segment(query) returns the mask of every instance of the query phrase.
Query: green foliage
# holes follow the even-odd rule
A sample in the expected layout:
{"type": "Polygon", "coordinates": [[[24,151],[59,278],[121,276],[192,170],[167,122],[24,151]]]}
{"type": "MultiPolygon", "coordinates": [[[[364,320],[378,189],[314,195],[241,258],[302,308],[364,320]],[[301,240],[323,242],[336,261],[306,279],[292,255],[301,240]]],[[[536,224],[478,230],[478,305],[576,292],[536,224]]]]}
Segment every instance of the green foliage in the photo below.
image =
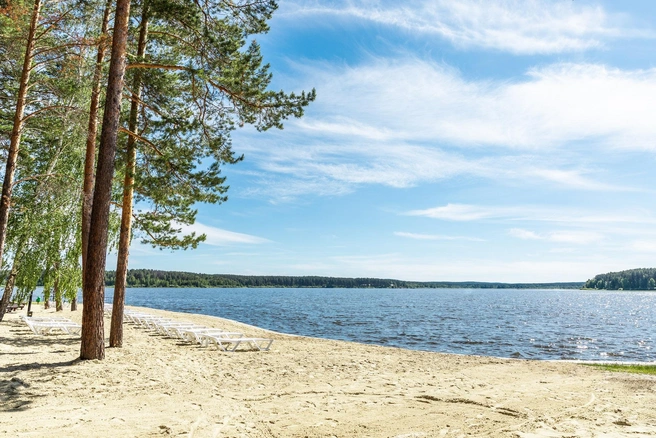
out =
{"type": "MultiPolygon", "coordinates": [[[[389,279],[365,278],[351,278],[308,276],[250,276],[215,274],[205,274],[182,272],[141,269],[128,271],[127,284],[131,287],[271,287],[314,288],[496,288],[580,288],[582,283],[513,284],[470,282],[412,282],[389,279]]],[[[107,271],[105,276],[106,286],[114,286],[115,271],[107,271]]]]}
{"type": "MultiPolygon", "coordinates": [[[[181,227],[195,223],[196,203],[221,203],[227,200],[228,185],[221,171],[223,165],[239,163],[244,158],[232,151],[232,131],[249,123],[261,131],[282,127],[286,118],[302,116],[304,107],[315,99],[315,92],[288,93],[269,89],[272,77],[254,36],[268,31],[268,22],[278,5],[272,0],[211,0],[199,3],[176,0],[134,0],[127,63],[141,67],[127,70],[126,84],[131,84],[136,74],[142,75],[144,87],[136,132],[129,133],[139,144],[135,177],[135,201],[142,210],[135,215],[135,228],[146,243],[173,249],[194,248],[205,239],[205,235],[181,235],[181,227]],[[146,56],[135,57],[136,33],[142,16],[149,15],[151,39],[146,56]]],[[[41,283],[56,296],[74,297],[80,285],[80,208],[85,139],[94,62],[94,52],[103,5],[94,0],[63,0],[44,3],[34,58],[26,116],[16,174],[5,257],[15,263],[18,294],[25,295],[41,283]]],[[[9,141],[16,104],[16,93],[25,51],[26,34],[32,3],[19,0],[0,0],[0,151],[5,151],[9,141]]],[[[122,193],[120,181],[127,170],[119,166],[113,199],[119,203],[122,193]]],[[[116,241],[119,227],[118,215],[110,216],[110,244],[116,241]]],[[[161,279],[158,284],[176,284],[176,280],[161,279]]],[[[127,136],[124,131],[118,144],[125,144],[127,136]]],[[[227,279],[226,285],[240,284],[235,279],[227,279]]],[[[130,105],[130,98],[123,100],[125,109],[130,105]]],[[[196,279],[204,286],[213,283],[196,279]]],[[[122,126],[128,116],[123,110],[122,126]]],[[[118,163],[124,162],[119,149],[118,163]]]]}
{"type": "MultiPolygon", "coordinates": [[[[26,298],[41,282],[58,297],[66,297],[70,299],[76,296],[81,283],[80,202],[80,193],[87,118],[85,114],[89,92],[86,53],[85,26],[89,19],[89,7],[78,8],[79,3],[74,0],[44,3],[39,27],[30,82],[30,90],[12,197],[12,208],[8,229],[6,258],[12,259],[17,272],[16,279],[17,296],[26,298]]],[[[6,126],[13,124],[13,115],[16,99],[15,85],[19,77],[25,49],[25,23],[13,20],[16,27],[11,34],[7,28],[0,26],[0,85],[9,84],[14,87],[0,87],[8,98],[3,101],[0,90],[0,141],[5,138],[6,126]]]]}
{"type": "Polygon", "coordinates": [[[587,280],[584,286],[585,289],[626,290],[656,290],[656,268],[641,268],[597,275],[592,279],[587,280]]]}
{"type": "MultiPolygon", "coordinates": [[[[222,165],[238,163],[244,158],[233,153],[231,133],[234,129],[249,124],[262,131],[275,127],[282,129],[285,118],[302,116],[304,107],[315,99],[315,92],[287,93],[268,89],[272,78],[268,65],[264,64],[259,45],[249,37],[268,31],[267,21],[278,6],[271,0],[210,1],[200,4],[181,2],[177,0],[143,0],[138,6],[133,4],[133,12],[139,15],[139,23],[147,18],[149,39],[145,56],[138,58],[130,54],[125,83],[140,82],[143,86],[137,131],[130,135],[139,142],[134,184],[135,204],[142,210],[134,212],[135,230],[145,242],[161,248],[194,248],[205,239],[204,235],[181,235],[181,226],[193,224],[196,216],[195,204],[199,202],[216,204],[227,201],[228,186],[221,172],[222,165]]],[[[129,53],[137,53],[133,36],[129,53]]],[[[119,155],[118,163],[127,162],[119,155]]],[[[127,144],[125,134],[120,144],[127,144]]],[[[119,168],[119,176],[127,171],[119,168]]],[[[126,98],[126,108],[132,103],[126,98]]],[[[125,110],[123,120],[129,117],[125,110]]]]}

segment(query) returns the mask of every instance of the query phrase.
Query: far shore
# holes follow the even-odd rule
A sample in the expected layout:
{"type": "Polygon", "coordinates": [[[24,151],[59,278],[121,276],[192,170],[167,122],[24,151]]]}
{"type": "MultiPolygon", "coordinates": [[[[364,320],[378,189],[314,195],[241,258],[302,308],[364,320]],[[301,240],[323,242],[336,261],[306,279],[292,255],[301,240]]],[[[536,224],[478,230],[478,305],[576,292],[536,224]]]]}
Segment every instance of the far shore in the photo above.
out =
{"type": "MultiPolygon", "coordinates": [[[[26,309],[6,315],[0,329],[0,436],[99,437],[144,437],[167,436],[204,437],[445,437],[474,436],[527,437],[656,437],[656,376],[609,372],[571,362],[521,360],[433,353],[281,334],[221,318],[148,309],[142,311],[258,337],[274,337],[271,352],[250,351],[230,353],[179,342],[126,323],[124,348],[108,348],[103,361],[79,361],[79,337],[64,335],[36,336],[17,317],[26,313],[26,309]]],[[[83,312],[66,310],[57,314],[79,321],[83,312]]],[[[33,303],[34,316],[56,313],[33,303]]],[[[105,332],[109,335],[109,318],[105,319],[105,332]]]]}

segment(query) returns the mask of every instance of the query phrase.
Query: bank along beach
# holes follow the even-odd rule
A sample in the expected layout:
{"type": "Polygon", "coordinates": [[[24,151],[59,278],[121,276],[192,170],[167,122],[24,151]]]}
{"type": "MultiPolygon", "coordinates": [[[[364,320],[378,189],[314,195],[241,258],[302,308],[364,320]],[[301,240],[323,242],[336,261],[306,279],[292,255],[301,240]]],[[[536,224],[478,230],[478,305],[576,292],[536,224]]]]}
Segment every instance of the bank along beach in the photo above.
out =
{"type": "MultiPolygon", "coordinates": [[[[242,332],[247,336],[275,339],[270,351],[225,352],[184,343],[126,323],[123,349],[107,349],[105,361],[79,361],[79,337],[64,335],[35,336],[19,318],[26,310],[6,315],[0,329],[0,436],[17,437],[119,437],[145,437],[168,436],[203,437],[436,437],[490,436],[513,437],[656,437],[656,376],[613,373],[569,362],[535,361],[444,354],[280,334],[217,317],[132,307],[128,308],[230,331],[242,332]]],[[[58,313],[79,322],[83,313],[66,311],[58,313]]],[[[56,313],[36,305],[34,317],[56,313]]]]}

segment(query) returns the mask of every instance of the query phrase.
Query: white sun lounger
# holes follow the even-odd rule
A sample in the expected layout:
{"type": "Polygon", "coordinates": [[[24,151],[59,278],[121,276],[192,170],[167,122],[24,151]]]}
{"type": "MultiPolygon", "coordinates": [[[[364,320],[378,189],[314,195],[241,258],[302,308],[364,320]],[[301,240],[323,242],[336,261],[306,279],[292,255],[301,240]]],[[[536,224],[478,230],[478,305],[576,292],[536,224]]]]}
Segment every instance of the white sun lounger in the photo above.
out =
{"type": "Polygon", "coordinates": [[[80,335],[82,326],[72,321],[63,319],[47,320],[43,319],[37,320],[33,320],[30,318],[24,318],[24,320],[30,329],[37,335],[43,335],[53,333],[53,331],[60,331],[67,334],[76,335],[80,335]]]}
{"type": "Polygon", "coordinates": [[[139,324],[139,320],[142,318],[150,317],[154,316],[149,314],[140,312],[133,312],[125,311],[124,314],[124,319],[130,322],[134,323],[139,324]]]}
{"type": "Polygon", "coordinates": [[[172,329],[176,327],[191,327],[195,325],[188,323],[183,323],[173,320],[168,321],[158,321],[155,325],[155,329],[160,333],[172,337],[177,337],[172,333],[172,329]]]}
{"type": "Polygon", "coordinates": [[[182,336],[182,338],[192,343],[197,343],[206,347],[207,343],[202,335],[221,336],[228,338],[242,338],[243,334],[239,332],[226,332],[222,330],[218,329],[206,328],[196,329],[194,328],[178,329],[182,336]]]}
{"type": "Polygon", "coordinates": [[[230,337],[214,334],[200,334],[198,335],[202,340],[202,345],[208,345],[211,343],[216,345],[219,350],[234,352],[242,345],[248,346],[250,349],[262,351],[268,351],[274,339],[254,338],[230,337]]]}
{"type": "Polygon", "coordinates": [[[189,323],[172,323],[170,325],[165,323],[162,327],[166,334],[172,338],[179,339],[184,339],[184,335],[182,333],[183,330],[188,330],[197,329],[199,330],[205,328],[201,325],[189,323]]]}
{"type": "Polygon", "coordinates": [[[138,312],[134,312],[126,310],[124,316],[126,320],[150,329],[154,329],[173,338],[182,339],[190,342],[197,343],[204,347],[210,344],[215,344],[219,350],[234,352],[241,346],[245,346],[250,349],[261,351],[268,351],[273,342],[273,339],[258,338],[245,338],[243,334],[238,332],[226,332],[219,329],[210,328],[196,324],[178,321],[145,313],[138,312]]]}

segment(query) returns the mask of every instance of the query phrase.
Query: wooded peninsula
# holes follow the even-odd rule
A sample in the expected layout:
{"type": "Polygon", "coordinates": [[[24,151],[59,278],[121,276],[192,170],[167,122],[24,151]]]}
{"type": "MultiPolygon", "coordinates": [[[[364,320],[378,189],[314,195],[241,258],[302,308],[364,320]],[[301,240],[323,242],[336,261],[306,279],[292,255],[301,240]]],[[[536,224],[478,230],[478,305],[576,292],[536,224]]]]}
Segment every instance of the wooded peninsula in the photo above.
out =
{"type": "MultiPolygon", "coordinates": [[[[583,282],[540,283],[509,283],[487,282],[449,282],[443,281],[427,282],[404,281],[393,279],[325,277],[317,276],[254,276],[219,274],[210,274],[144,269],[128,270],[127,279],[127,287],[172,287],[209,288],[213,287],[246,288],[264,287],[281,288],[408,288],[412,289],[423,288],[529,289],[579,289],[583,286],[583,282]]],[[[105,275],[105,286],[114,286],[115,271],[107,271],[105,275]]]]}
{"type": "Polygon", "coordinates": [[[600,274],[585,282],[584,288],[589,289],[622,290],[656,290],[656,268],[640,268],[629,270],[600,274]]]}

